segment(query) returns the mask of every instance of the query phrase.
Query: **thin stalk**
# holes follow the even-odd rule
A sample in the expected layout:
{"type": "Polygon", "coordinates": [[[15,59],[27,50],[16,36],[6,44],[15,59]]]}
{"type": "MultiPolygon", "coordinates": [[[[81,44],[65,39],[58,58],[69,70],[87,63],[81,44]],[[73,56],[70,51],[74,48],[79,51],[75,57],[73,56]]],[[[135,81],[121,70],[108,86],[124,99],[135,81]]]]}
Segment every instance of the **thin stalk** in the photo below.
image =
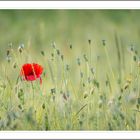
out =
{"type": "Polygon", "coordinates": [[[32,93],[33,105],[33,109],[35,107],[34,104],[34,96],[35,98],[34,93],[34,86],[32,81],[31,83],[32,89],[33,95],[32,93]]]}
{"type": "Polygon", "coordinates": [[[109,67],[114,81],[116,81],[115,76],[113,72],[113,68],[112,68],[109,56],[106,46],[104,47],[105,49],[106,56],[107,58],[107,62],[109,67]]]}

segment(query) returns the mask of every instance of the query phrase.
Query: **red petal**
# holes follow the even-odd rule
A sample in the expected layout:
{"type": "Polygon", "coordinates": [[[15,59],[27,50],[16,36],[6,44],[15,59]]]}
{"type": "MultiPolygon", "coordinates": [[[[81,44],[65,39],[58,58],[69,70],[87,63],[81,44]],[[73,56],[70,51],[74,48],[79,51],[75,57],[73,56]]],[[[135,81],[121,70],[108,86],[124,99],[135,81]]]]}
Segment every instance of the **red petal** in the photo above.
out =
{"type": "Polygon", "coordinates": [[[20,74],[22,76],[24,76],[27,81],[32,81],[38,79],[36,78],[40,78],[40,74],[41,75],[43,71],[43,67],[42,66],[35,63],[29,64],[28,62],[26,65],[25,63],[22,67],[20,74]]]}

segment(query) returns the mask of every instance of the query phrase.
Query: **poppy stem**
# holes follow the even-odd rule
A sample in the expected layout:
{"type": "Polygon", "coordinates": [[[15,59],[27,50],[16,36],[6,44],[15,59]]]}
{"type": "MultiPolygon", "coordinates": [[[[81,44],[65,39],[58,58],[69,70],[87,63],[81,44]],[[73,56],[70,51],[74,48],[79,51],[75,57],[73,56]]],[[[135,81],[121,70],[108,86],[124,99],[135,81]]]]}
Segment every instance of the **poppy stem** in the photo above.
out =
{"type": "MultiPolygon", "coordinates": [[[[41,76],[40,78],[40,85],[39,89],[41,90],[42,80],[41,76]]],[[[40,90],[40,94],[42,97],[42,92],[40,90]]]]}
{"type": "Polygon", "coordinates": [[[31,82],[33,94],[33,109],[34,107],[34,89],[33,82],[31,82]]]}

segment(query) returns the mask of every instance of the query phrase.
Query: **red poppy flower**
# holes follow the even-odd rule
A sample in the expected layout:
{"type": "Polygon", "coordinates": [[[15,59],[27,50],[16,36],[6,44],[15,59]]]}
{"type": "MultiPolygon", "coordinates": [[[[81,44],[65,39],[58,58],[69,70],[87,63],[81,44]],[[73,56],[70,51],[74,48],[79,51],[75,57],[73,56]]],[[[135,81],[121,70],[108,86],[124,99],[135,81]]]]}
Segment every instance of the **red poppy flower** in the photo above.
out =
{"type": "Polygon", "coordinates": [[[42,83],[41,75],[43,71],[43,67],[41,65],[34,63],[30,63],[32,64],[28,63],[23,65],[21,70],[20,75],[23,76],[23,79],[29,81],[33,81],[39,78],[40,79],[40,83],[42,83]]]}

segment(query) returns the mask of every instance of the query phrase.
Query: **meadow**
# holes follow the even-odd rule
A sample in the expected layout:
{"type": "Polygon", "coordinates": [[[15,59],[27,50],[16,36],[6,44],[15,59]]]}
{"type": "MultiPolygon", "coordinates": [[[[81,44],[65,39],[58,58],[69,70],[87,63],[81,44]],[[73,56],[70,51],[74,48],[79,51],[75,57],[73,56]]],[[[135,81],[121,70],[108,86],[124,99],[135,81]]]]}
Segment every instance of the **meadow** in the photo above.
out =
{"type": "Polygon", "coordinates": [[[140,17],[140,10],[0,10],[0,97],[0,130],[87,130],[140,130],[140,54],[140,17]],[[33,80],[27,80],[21,73],[23,65],[35,63],[43,67],[43,71],[38,77],[33,80]]]}

